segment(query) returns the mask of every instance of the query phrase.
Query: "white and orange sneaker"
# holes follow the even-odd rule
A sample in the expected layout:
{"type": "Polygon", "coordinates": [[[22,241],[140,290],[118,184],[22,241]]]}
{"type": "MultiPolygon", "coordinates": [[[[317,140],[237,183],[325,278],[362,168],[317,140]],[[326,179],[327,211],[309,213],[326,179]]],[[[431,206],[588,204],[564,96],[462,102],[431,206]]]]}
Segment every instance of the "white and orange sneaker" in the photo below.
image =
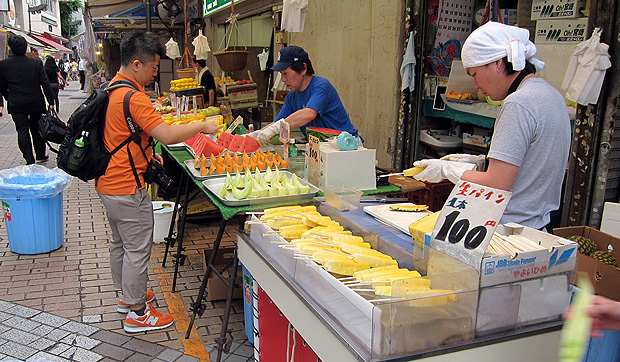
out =
{"type": "MultiPolygon", "coordinates": [[[[117,308],[117,312],[126,314],[130,312],[130,305],[123,302],[122,294],[118,302],[117,308]]],[[[153,291],[149,289],[147,289],[146,294],[146,303],[149,303],[155,300],[155,296],[153,291]]]]}
{"type": "Polygon", "coordinates": [[[143,332],[153,330],[157,330],[169,327],[173,324],[174,320],[172,315],[167,313],[162,313],[156,310],[150,303],[146,303],[146,310],[144,315],[138,316],[134,311],[130,311],[127,315],[124,325],[124,330],[129,333],[143,332]]]}

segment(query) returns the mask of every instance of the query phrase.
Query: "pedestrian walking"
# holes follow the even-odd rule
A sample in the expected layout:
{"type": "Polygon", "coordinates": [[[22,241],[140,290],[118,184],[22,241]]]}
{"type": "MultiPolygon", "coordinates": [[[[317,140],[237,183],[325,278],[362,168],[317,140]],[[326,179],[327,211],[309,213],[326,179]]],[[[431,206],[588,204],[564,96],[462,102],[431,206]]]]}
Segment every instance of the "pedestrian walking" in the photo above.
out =
{"type": "Polygon", "coordinates": [[[2,95],[8,102],[8,112],[12,117],[18,136],[18,145],[27,165],[48,160],[45,141],[39,134],[38,122],[46,108],[45,100],[41,88],[45,94],[50,109],[54,109],[54,94],[44,70],[41,59],[26,57],[27,43],[24,37],[17,35],[12,35],[7,42],[13,54],[0,62],[0,91],[2,95]],[[34,156],[32,149],[34,144],[34,156]]]}
{"type": "Polygon", "coordinates": [[[59,100],[58,96],[60,87],[60,85],[66,85],[66,81],[60,72],[60,70],[57,66],[55,61],[53,57],[48,55],[45,61],[44,69],[51,87],[54,94],[54,104],[58,113],[59,109],[59,100]]]}
{"type": "Polygon", "coordinates": [[[89,65],[89,61],[87,57],[83,57],[85,58],[81,58],[78,67],[80,83],[81,87],[80,88],[83,92],[85,89],[86,73],[88,69],[89,65]]]}

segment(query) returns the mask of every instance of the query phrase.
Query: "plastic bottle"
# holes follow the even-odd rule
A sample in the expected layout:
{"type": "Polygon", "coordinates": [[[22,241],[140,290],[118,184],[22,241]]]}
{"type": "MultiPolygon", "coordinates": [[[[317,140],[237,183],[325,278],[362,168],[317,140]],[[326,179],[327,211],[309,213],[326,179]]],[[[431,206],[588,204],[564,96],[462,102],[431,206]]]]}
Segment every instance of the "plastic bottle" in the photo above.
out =
{"type": "Polygon", "coordinates": [[[293,139],[292,139],[288,142],[290,142],[288,150],[288,154],[289,158],[296,157],[298,156],[298,149],[295,144],[295,140],[293,139]]]}
{"type": "Polygon", "coordinates": [[[75,140],[73,149],[68,161],[67,167],[72,170],[76,171],[80,168],[82,161],[85,155],[85,150],[86,142],[89,132],[83,130],[79,138],[75,140]]]}

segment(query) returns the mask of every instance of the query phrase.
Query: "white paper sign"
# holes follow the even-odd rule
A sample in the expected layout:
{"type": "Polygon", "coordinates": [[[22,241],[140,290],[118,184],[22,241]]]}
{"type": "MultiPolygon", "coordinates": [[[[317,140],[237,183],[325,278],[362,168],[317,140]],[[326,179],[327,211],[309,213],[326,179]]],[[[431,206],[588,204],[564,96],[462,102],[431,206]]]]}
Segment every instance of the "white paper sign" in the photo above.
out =
{"type": "Polygon", "coordinates": [[[308,135],[308,142],[309,140],[308,148],[306,154],[306,162],[308,166],[308,182],[315,185],[319,185],[319,167],[320,143],[318,138],[312,135],[308,135]]]}
{"type": "Polygon", "coordinates": [[[281,121],[283,122],[280,122],[280,133],[279,138],[281,142],[285,144],[289,142],[290,138],[291,128],[289,123],[285,121],[281,121]]]}
{"type": "Polygon", "coordinates": [[[461,180],[457,183],[443,207],[432,234],[431,247],[470,265],[479,270],[485,251],[509,201],[512,193],[510,192],[461,180]]]}

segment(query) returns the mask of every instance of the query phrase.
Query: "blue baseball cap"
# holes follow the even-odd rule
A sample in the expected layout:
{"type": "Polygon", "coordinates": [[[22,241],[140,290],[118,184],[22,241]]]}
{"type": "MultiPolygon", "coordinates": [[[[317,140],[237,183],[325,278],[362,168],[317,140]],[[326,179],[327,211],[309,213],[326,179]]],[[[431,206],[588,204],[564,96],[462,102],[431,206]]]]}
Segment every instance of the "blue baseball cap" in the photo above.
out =
{"type": "Polygon", "coordinates": [[[294,62],[307,60],[309,59],[308,54],[304,49],[298,46],[288,46],[281,49],[278,54],[278,62],[270,69],[276,71],[282,71],[288,68],[294,62]]]}

